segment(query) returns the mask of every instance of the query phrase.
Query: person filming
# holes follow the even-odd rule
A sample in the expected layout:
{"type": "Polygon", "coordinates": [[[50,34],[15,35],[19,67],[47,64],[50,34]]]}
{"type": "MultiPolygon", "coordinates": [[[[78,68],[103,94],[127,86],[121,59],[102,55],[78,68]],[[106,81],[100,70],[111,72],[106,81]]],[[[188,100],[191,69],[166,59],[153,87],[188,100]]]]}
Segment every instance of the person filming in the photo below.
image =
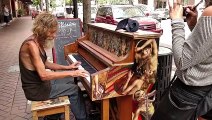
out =
{"type": "Polygon", "coordinates": [[[183,17],[183,11],[182,0],[174,0],[172,5],[169,0],[169,6],[171,22],[172,32],[172,45],[173,55],[175,63],[177,69],[175,74],[176,76],[172,83],[163,96],[158,106],[151,119],[152,120],[197,120],[197,118],[201,116],[203,118],[208,120],[212,120],[212,5],[212,0],[205,0],[205,8],[201,16],[197,19],[198,14],[196,8],[193,6],[187,6],[185,10],[186,14],[186,21],[191,31],[191,33],[187,39],[185,37],[185,31],[184,29],[185,25],[183,17]]]}

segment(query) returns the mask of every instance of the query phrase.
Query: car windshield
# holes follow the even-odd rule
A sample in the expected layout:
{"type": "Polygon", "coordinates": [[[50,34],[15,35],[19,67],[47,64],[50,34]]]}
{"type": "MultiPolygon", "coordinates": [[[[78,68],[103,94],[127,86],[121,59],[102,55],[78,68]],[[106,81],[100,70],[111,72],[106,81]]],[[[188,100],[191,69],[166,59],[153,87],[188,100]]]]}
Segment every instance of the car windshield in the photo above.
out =
{"type": "Polygon", "coordinates": [[[146,15],[138,8],[136,7],[115,7],[117,8],[113,8],[113,14],[114,18],[119,19],[129,18],[136,17],[142,17],[146,15]]]}
{"type": "Polygon", "coordinates": [[[154,11],[167,11],[167,9],[163,8],[159,8],[154,11]]]}
{"type": "Polygon", "coordinates": [[[147,6],[145,5],[138,5],[135,7],[137,7],[143,11],[148,11],[149,10],[147,6]]]}

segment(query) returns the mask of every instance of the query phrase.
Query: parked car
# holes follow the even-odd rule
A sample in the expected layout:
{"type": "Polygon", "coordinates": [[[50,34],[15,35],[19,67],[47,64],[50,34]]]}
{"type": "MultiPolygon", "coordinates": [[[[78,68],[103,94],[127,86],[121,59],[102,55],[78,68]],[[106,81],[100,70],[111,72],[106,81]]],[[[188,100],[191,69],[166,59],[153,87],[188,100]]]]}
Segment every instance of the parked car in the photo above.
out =
{"type": "Polygon", "coordinates": [[[161,28],[160,23],[159,21],[150,17],[145,16],[145,13],[140,9],[139,8],[132,5],[105,5],[100,7],[99,7],[97,11],[97,16],[96,14],[95,22],[100,23],[105,23],[117,25],[119,21],[120,21],[126,18],[130,18],[134,20],[137,20],[139,24],[139,29],[144,30],[146,30],[161,33],[164,31],[161,28]]]}
{"type": "Polygon", "coordinates": [[[162,18],[158,15],[160,14],[155,14],[153,13],[154,9],[155,8],[152,8],[145,4],[135,4],[137,5],[133,5],[135,6],[142,10],[145,14],[146,16],[151,17],[159,21],[160,23],[162,18]]]}
{"type": "Polygon", "coordinates": [[[158,14],[159,17],[163,19],[168,19],[169,17],[169,10],[166,8],[159,8],[155,9],[155,11],[151,14],[155,15],[153,14],[158,14]]]}
{"type": "Polygon", "coordinates": [[[155,10],[154,9],[149,7],[148,5],[144,4],[135,4],[137,5],[133,5],[135,6],[142,10],[145,14],[147,16],[151,16],[151,12],[155,10]]]}

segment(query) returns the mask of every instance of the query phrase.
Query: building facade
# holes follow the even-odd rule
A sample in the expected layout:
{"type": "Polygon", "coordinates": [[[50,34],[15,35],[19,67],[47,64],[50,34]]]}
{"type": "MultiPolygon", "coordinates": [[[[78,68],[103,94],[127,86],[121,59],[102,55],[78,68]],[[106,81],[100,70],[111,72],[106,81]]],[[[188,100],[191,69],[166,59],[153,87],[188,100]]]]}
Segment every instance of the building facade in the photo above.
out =
{"type": "Polygon", "coordinates": [[[25,10],[25,11],[27,10],[25,6],[27,6],[28,3],[31,3],[31,0],[0,0],[0,23],[3,23],[4,21],[3,9],[3,5],[7,5],[10,11],[10,19],[14,19],[13,18],[18,16],[18,10],[21,9],[25,10]]]}

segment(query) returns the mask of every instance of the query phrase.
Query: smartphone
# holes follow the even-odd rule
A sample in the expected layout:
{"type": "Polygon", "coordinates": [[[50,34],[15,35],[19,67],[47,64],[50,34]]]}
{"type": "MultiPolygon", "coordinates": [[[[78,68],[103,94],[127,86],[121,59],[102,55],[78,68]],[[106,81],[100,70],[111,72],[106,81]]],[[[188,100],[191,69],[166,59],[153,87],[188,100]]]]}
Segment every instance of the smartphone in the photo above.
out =
{"type": "Polygon", "coordinates": [[[202,0],[200,0],[193,8],[194,11],[198,6],[199,5],[204,1],[202,0]]]}
{"type": "MultiPolygon", "coordinates": [[[[194,11],[203,1],[204,0],[200,0],[193,8],[194,11]]],[[[188,12],[187,14],[186,9],[188,7],[183,7],[183,16],[187,16],[188,12]]]]}

